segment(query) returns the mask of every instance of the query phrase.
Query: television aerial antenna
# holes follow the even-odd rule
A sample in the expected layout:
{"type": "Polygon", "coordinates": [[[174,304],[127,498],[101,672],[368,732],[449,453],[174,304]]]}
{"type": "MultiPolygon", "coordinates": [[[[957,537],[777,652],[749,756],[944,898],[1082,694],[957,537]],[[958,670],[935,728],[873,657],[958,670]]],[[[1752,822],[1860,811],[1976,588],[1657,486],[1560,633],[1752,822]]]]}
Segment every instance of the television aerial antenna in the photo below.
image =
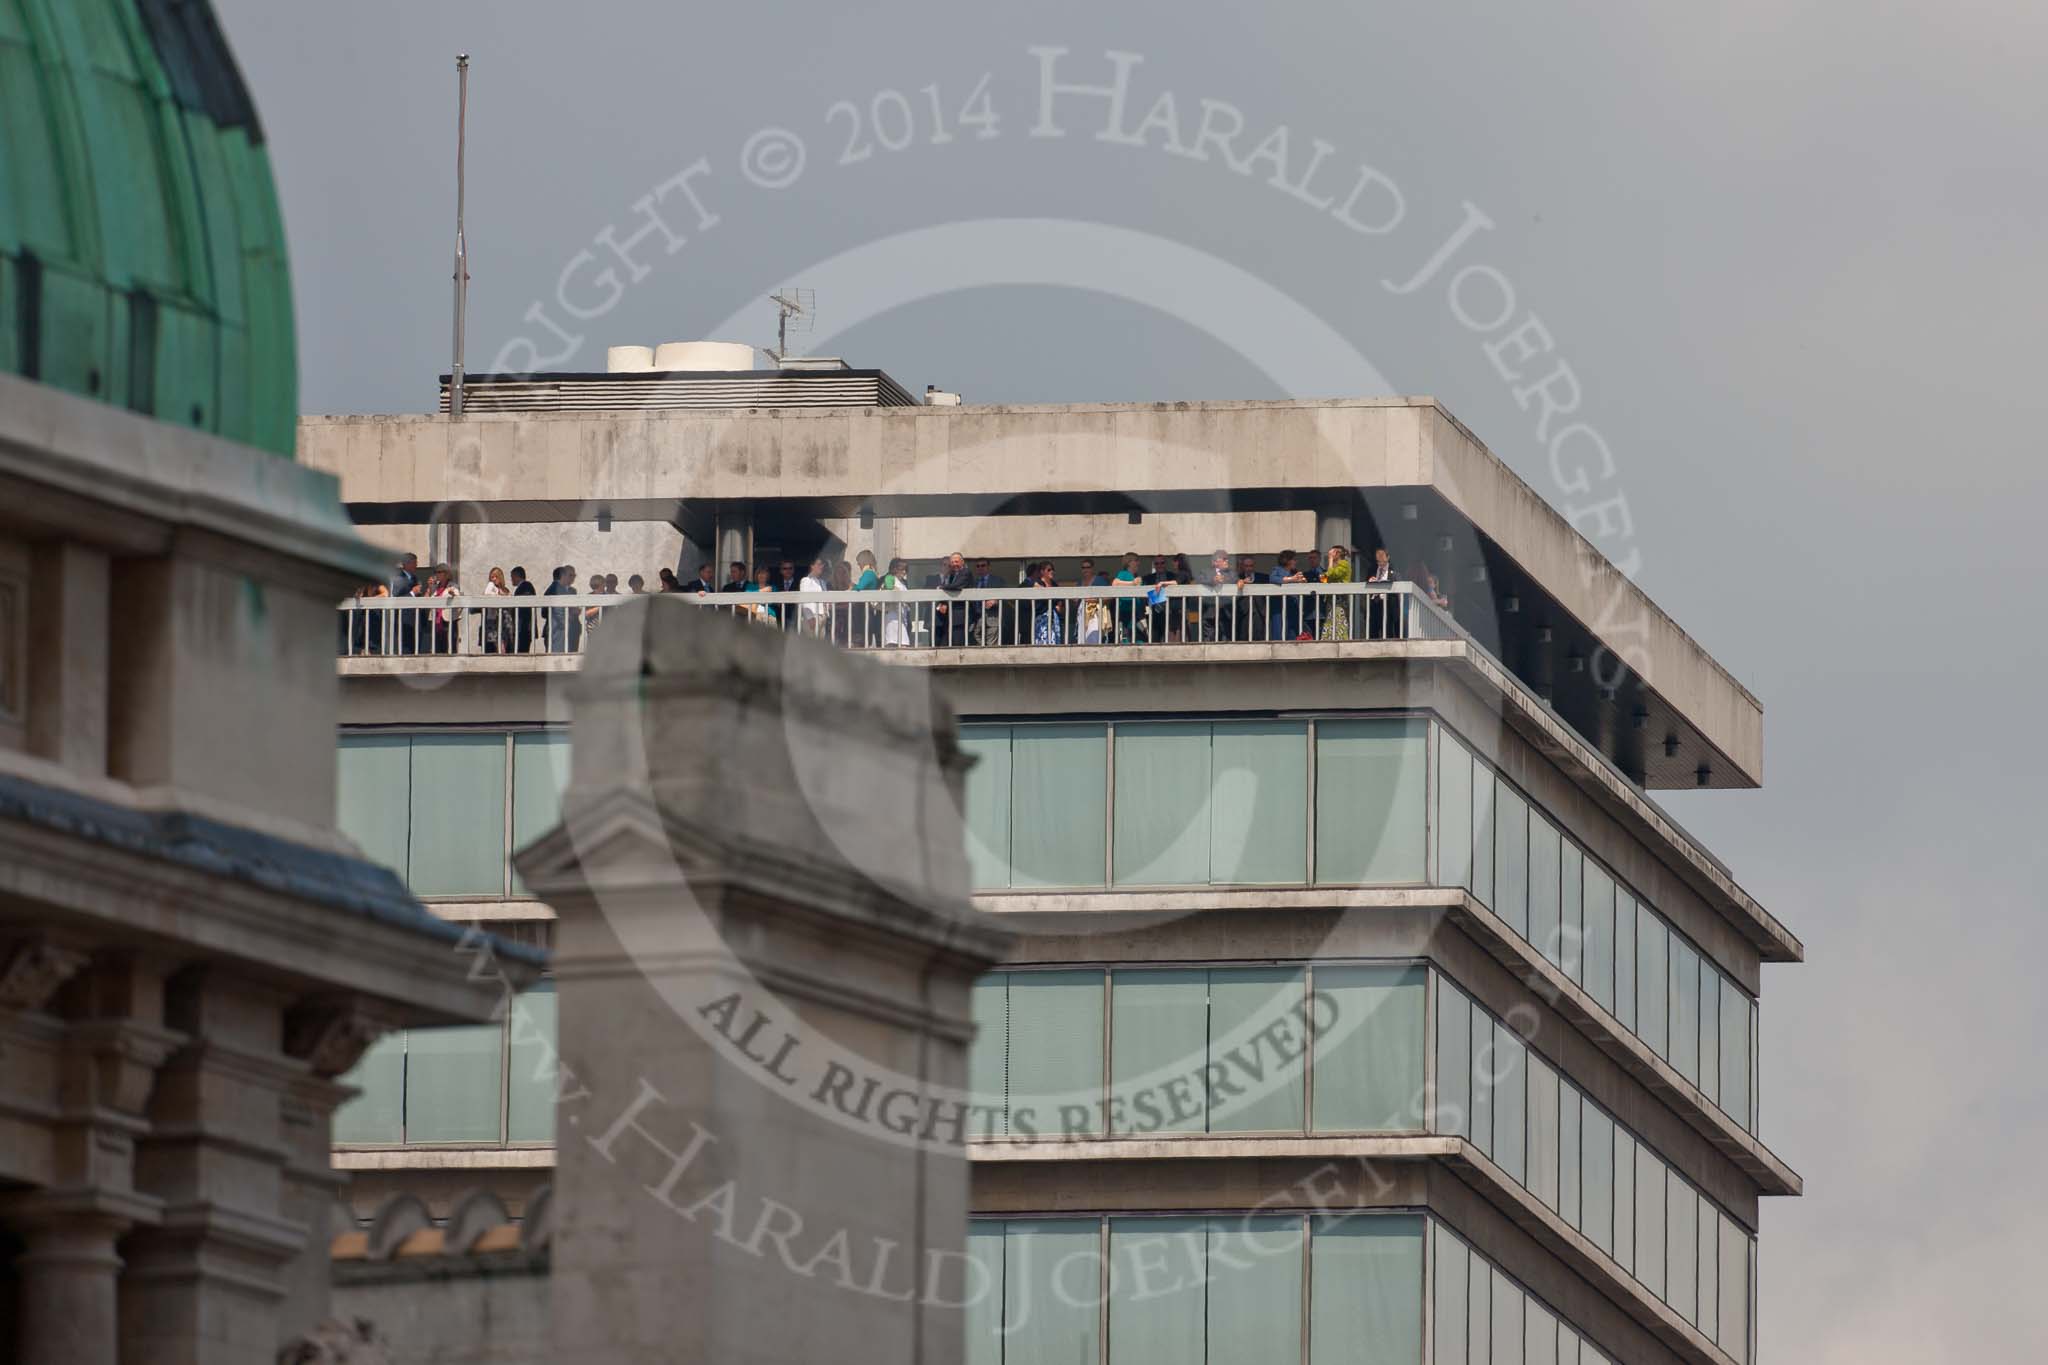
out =
{"type": "Polygon", "coordinates": [[[769,296],[778,309],[777,334],[777,347],[768,354],[779,365],[790,356],[788,340],[791,333],[803,334],[813,331],[815,319],[815,290],[791,286],[769,296]]]}

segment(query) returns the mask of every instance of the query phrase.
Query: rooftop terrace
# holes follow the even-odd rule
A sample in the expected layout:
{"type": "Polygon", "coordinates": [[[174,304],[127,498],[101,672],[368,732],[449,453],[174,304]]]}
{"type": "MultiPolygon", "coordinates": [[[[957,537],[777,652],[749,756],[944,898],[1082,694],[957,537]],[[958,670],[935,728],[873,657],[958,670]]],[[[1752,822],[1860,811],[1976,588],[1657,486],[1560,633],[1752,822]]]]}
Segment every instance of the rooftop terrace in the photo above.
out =
{"type": "Polygon", "coordinates": [[[1362,547],[1386,543],[1402,567],[1426,558],[1456,598],[1458,623],[1476,644],[1637,785],[1647,788],[1750,787],[1762,780],[1762,715],[1759,701],[1551,506],[1433,399],[1402,399],[1145,404],[619,411],[476,416],[456,424],[435,416],[310,417],[301,422],[301,459],[340,476],[344,500],[360,524],[651,521],[671,523],[705,547],[736,521],[773,543],[824,543],[829,519],[1062,518],[1311,511],[1362,547]]]}

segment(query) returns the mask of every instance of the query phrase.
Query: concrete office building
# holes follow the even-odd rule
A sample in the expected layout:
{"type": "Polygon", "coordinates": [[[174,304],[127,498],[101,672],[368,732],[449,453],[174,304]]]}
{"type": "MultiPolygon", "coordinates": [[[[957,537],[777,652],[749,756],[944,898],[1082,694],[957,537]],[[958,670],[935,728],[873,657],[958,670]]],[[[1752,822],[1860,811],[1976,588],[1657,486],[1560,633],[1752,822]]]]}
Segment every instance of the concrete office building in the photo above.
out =
{"type": "MultiPolygon", "coordinates": [[[[1080,592],[1056,642],[1027,593],[883,593],[780,621],[879,645],[867,625],[895,610],[930,627],[875,655],[945,687],[973,755],[965,812],[977,904],[1021,933],[1008,964],[976,987],[971,1250],[997,1291],[970,1309],[969,1360],[1747,1362],[1756,1359],[1759,1198],[1798,1193],[1801,1181],[1761,1140],[1757,1012],[1761,963],[1801,960],[1801,944],[1652,799],[1657,789],[1756,787],[1763,771],[1760,703],[1451,416],[1429,399],[1042,406],[744,406],[709,409],[498,411],[453,424],[430,417],[306,419],[302,458],[338,474],[350,509],[398,542],[456,508],[467,582],[481,581],[478,526],[591,538],[602,525],[652,527],[718,560],[918,544],[937,527],[1014,584],[1016,555],[1113,566],[1139,534],[1166,536],[1202,570],[1212,549],[1255,555],[1262,574],[1283,546],[1386,546],[1402,575],[1440,587],[1176,589],[1159,602],[1109,596],[1104,634],[1079,643],[1080,592]],[[994,630],[936,616],[996,600],[994,630]]],[[[518,884],[507,853],[554,824],[566,746],[558,687],[576,654],[486,649],[459,613],[445,644],[401,653],[342,629],[341,822],[434,908],[545,943],[549,913],[518,884]]],[[[545,985],[508,1026],[399,1035],[371,1051],[335,1131],[363,1207],[402,1189],[444,1212],[458,1191],[486,1183],[513,1208],[552,1164],[545,985]]]]}

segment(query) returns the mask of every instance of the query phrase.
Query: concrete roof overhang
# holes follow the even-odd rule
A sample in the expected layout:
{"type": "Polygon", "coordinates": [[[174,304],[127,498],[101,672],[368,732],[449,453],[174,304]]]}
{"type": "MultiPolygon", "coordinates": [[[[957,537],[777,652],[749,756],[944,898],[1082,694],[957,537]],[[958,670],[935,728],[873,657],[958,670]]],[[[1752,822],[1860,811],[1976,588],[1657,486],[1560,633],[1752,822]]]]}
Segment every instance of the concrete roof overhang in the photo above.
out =
{"type": "MultiPolygon", "coordinates": [[[[990,516],[1338,509],[1361,512],[1385,536],[1428,535],[1433,563],[1484,576],[1497,605],[1510,596],[1540,610],[1545,644],[1575,672],[1557,679],[1557,710],[1588,735],[1615,728],[1593,703],[1606,701],[1642,737],[1609,746],[1646,786],[1724,785],[1755,786],[1762,780],[1761,704],[1569,522],[1433,399],[1385,398],[1293,401],[572,413],[483,416],[455,424],[436,416],[306,417],[300,427],[302,461],[340,475],[344,499],[359,522],[579,521],[596,515],[706,525],[719,504],[745,503],[757,518],[990,516]]],[[[1517,672],[1542,670],[1544,659],[1508,658],[1517,672]]],[[[1504,631],[1503,658],[1527,647],[1504,631]]]]}

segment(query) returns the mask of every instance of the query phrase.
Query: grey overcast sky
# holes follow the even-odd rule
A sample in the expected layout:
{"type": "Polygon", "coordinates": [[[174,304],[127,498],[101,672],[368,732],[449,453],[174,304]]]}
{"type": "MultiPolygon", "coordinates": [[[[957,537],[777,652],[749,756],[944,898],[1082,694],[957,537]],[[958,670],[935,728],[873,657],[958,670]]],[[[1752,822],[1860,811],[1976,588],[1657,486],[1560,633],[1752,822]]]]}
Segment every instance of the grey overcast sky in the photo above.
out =
{"type": "Polygon", "coordinates": [[[769,288],[814,283],[833,353],[988,401],[1242,397],[1371,388],[1283,306],[1243,312],[1243,332],[1199,322],[1241,275],[1358,351],[1395,391],[1436,395],[1561,509],[1625,496],[1598,543],[1765,702],[1767,787],[1667,801],[1809,945],[1807,965],[1766,969],[1763,1134],[1809,1180],[1807,1197],[1764,1206],[1762,1336],[1766,1359],[1827,1362],[2048,1360],[2044,1067],[2042,762],[2040,589],[2028,580],[2045,495],[2042,317],[2048,314],[2048,5],[1734,0],[1715,5],[1388,3],[1240,6],[1041,0],[1031,6],[450,2],[217,0],[266,120],[284,200],[297,290],[303,407],[314,412],[424,410],[447,358],[454,52],[471,51],[471,367],[603,368],[605,344],[702,337],[738,312],[740,340],[770,339],[769,288]],[[1534,314],[1583,388],[1580,413],[1612,446],[1614,473],[1580,492],[1552,471],[1533,419],[1481,347],[1534,314]],[[1107,84],[1114,50],[1133,53],[1126,133],[1170,91],[1181,129],[1105,141],[1106,100],[1063,94],[1042,138],[1038,47],[1062,47],[1060,83],[1107,84]],[[630,239],[638,200],[655,193],[680,250],[643,240],[637,280],[595,238],[630,239]],[[1428,285],[1395,293],[1475,210],[1490,221],[1428,285]],[[1128,233],[1171,241],[1213,266],[1160,280],[1128,233]],[[911,252],[823,268],[829,257],[945,223],[911,252]],[[1027,218],[1099,225],[1099,233],[984,234],[967,224],[1027,218]],[[1465,264],[1492,265],[1455,299],[1446,283],[1465,264]],[[1192,149],[1208,99],[1212,133],[1241,135],[1192,149]],[[1341,220],[1363,163],[1380,174],[1341,220]]]}

